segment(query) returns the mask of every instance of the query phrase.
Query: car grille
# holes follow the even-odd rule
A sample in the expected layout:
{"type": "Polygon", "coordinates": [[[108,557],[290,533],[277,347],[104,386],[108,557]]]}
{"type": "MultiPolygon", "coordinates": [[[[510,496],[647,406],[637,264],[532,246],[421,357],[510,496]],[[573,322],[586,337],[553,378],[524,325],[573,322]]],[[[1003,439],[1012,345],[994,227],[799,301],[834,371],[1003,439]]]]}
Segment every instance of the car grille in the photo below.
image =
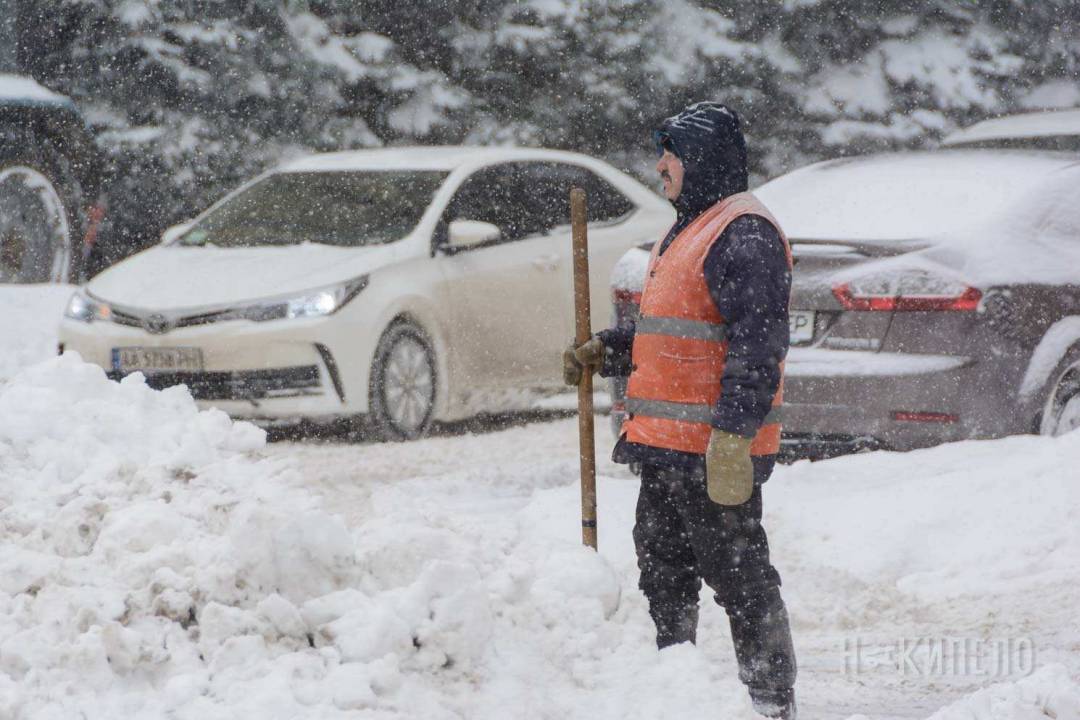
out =
{"type": "MultiPolygon", "coordinates": [[[[144,372],[148,386],[158,390],[177,385],[186,385],[195,400],[240,400],[255,401],[263,399],[304,396],[321,394],[321,381],[318,366],[311,365],[260,370],[181,372],[144,372]]],[[[125,374],[119,371],[113,371],[107,374],[114,380],[120,380],[125,374]]]]}
{"type": "Polygon", "coordinates": [[[236,311],[231,309],[225,309],[184,316],[168,316],[161,314],[142,315],[127,311],[113,308],[111,318],[114,323],[126,326],[142,328],[153,334],[161,334],[177,329],[208,324],[236,318],[236,311]]]}

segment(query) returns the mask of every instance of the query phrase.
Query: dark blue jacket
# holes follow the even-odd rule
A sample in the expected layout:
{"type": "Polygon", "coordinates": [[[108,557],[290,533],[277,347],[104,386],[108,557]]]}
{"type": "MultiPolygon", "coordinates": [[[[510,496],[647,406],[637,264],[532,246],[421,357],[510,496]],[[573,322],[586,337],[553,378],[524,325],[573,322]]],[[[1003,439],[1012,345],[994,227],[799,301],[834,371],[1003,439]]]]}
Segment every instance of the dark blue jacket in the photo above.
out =
{"type": "MultiPolygon", "coordinates": [[[[788,315],[791,275],[782,241],[775,227],[760,216],[743,216],[732,222],[715,240],[704,262],[704,273],[713,300],[727,324],[728,352],[721,383],[723,389],[713,414],[713,427],[751,438],[762,425],[780,381],[780,364],[787,352],[789,340],[788,315]]],[[[736,114],[716,103],[700,103],[661,124],[661,141],[681,158],[684,168],[683,191],[674,203],[678,218],[661,243],[662,254],[682,229],[723,197],[747,190],[745,146],[736,114]]],[[[621,437],[614,451],[615,462],[639,462],[677,466],[700,465],[702,456],[632,443],[621,437]]],[[[607,350],[602,376],[630,375],[633,328],[616,328],[598,333],[607,350]]]]}

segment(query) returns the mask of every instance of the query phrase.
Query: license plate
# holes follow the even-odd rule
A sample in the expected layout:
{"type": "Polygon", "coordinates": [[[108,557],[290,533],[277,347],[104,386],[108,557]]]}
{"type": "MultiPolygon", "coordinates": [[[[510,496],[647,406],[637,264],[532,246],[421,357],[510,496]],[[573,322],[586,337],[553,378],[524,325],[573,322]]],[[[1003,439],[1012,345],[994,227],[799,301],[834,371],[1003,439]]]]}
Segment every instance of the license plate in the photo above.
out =
{"type": "Polygon", "coordinates": [[[204,368],[202,349],[192,347],[171,347],[165,348],[143,347],[123,347],[112,349],[113,368],[122,372],[142,371],[167,372],[200,371],[204,368]]]}
{"type": "Polygon", "coordinates": [[[815,315],[815,311],[802,311],[797,310],[789,312],[789,322],[790,344],[808,343],[812,341],[814,333],[815,315]]]}

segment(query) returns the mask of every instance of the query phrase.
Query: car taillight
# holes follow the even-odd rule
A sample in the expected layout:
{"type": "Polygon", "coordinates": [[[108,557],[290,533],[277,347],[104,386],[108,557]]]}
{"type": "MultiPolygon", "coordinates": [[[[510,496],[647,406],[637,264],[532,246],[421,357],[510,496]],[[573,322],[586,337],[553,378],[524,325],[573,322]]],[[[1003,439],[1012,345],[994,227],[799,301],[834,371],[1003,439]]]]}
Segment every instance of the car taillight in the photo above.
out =
{"type": "Polygon", "coordinates": [[[956,280],[921,270],[873,273],[833,286],[833,294],[845,309],[860,311],[973,311],[977,309],[982,295],[979,290],[956,280]]]}
{"type": "Polygon", "coordinates": [[[622,289],[613,289],[613,299],[616,304],[631,304],[640,305],[641,297],[641,292],[622,289]]]}

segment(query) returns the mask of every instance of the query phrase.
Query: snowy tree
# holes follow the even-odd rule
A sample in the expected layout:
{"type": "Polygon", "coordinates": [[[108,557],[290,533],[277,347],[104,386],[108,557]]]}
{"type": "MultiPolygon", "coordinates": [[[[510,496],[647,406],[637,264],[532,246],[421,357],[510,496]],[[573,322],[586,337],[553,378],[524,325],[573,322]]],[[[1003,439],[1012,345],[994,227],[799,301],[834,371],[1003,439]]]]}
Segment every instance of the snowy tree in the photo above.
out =
{"type": "Polygon", "coordinates": [[[1019,110],[1080,104],[1080,6],[1067,0],[958,2],[954,0],[594,0],[449,0],[421,5],[380,0],[358,3],[341,0],[24,0],[20,20],[31,39],[19,49],[24,66],[43,83],[73,97],[84,110],[111,162],[112,231],[139,245],[152,242],[164,226],[193,214],[245,179],[286,157],[306,152],[408,143],[514,143],[575,149],[603,157],[644,175],[651,164],[650,130],[659,119],[698,99],[715,99],[731,103],[743,115],[757,181],[819,158],[878,150],[932,146],[943,134],[984,117],[1019,110]]]}

